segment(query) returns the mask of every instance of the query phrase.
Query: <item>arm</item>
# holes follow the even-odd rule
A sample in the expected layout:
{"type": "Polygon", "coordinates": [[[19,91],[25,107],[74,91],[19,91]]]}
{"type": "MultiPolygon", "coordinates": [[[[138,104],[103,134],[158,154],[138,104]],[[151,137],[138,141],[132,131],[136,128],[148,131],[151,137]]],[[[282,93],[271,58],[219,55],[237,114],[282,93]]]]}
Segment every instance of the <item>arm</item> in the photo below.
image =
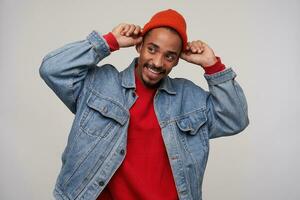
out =
{"type": "Polygon", "coordinates": [[[123,24],[121,24],[114,28],[112,33],[116,38],[111,38],[109,34],[104,36],[104,38],[94,31],[88,36],[86,40],[80,41],[66,45],[65,46],[47,54],[44,58],[39,70],[41,76],[47,84],[73,113],[76,113],[76,103],[83,87],[84,81],[90,69],[95,68],[97,63],[110,54],[111,50],[117,50],[111,40],[116,39],[120,47],[132,46],[140,42],[141,38],[136,36],[140,33],[140,29],[138,26],[123,24]],[[108,44],[106,41],[107,38],[108,44]]]}
{"type": "Polygon", "coordinates": [[[247,127],[249,123],[246,98],[245,97],[241,87],[239,85],[235,80],[236,75],[232,69],[225,69],[225,66],[221,62],[220,58],[216,57],[212,49],[206,44],[200,41],[193,41],[195,42],[188,43],[186,51],[181,54],[181,58],[194,64],[199,65],[205,69],[205,77],[209,86],[209,94],[207,100],[207,110],[209,133],[209,138],[213,138],[232,135],[240,132],[247,127]]]}
{"type": "Polygon", "coordinates": [[[208,117],[209,134],[209,138],[214,138],[224,136],[228,136],[236,134],[240,132],[246,128],[249,123],[248,117],[247,104],[242,88],[240,86],[235,80],[236,75],[232,69],[228,68],[223,71],[210,75],[205,74],[205,77],[208,83],[209,87],[209,95],[207,99],[208,117]]]}
{"type": "Polygon", "coordinates": [[[103,38],[99,36],[97,32],[92,32],[85,41],[80,41],[69,44],[50,53],[45,56],[39,70],[41,76],[47,84],[73,113],[77,112],[76,111],[76,103],[77,99],[80,94],[85,79],[89,69],[95,67],[98,62],[110,54],[109,48],[107,44],[103,38]]]}

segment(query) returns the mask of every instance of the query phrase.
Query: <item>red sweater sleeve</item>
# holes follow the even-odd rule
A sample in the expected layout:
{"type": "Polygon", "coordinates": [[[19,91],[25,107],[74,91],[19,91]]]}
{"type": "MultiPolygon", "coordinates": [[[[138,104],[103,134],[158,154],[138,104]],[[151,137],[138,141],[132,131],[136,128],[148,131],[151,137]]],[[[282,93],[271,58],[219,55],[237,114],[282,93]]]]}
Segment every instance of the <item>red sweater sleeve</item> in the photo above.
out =
{"type": "Polygon", "coordinates": [[[111,52],[115,51],[119,49],[119,45],[115,37],[112,33],[113,32],[109,32],[108,34],[103,35],[103,37],[107,42],[109,46],[111,52]]]}
{"type": "Polygon", "coordinates": [[[217,62],[214,64],[210,66],[204,67],[203,67],[205,71],[205,75],[206,74],[210,75],[221,71],[225,69],[225,66],[221,61],[220,57],[215,57],[217,58],[217,62]]]}

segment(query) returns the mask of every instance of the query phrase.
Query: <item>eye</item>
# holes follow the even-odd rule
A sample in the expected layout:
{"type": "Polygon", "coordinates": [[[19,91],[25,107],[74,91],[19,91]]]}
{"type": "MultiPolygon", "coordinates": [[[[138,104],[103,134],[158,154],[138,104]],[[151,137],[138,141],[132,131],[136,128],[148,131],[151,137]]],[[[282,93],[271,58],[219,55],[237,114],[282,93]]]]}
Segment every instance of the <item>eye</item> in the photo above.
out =
{"type": "Polygon", "coordinates": [[[169,55],[166,55],[167,60],[170,61],[174,61],[175,60],[175,56],[171,54],[167,54],[169,55]]]}
{"type": "Polygon", "coordinates": [[[148,52],[153,53],[155,53],[155,48],[150,46],[148,48],[148,52]]]}

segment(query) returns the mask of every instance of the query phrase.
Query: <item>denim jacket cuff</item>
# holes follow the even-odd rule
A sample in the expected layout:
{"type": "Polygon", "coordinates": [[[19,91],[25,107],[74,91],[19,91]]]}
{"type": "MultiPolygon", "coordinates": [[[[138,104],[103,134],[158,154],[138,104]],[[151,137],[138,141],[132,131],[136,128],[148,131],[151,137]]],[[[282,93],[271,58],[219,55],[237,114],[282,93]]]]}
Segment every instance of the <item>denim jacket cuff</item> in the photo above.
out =
{"type": "Polygon", "coordinates": [[[217,85],[230,80],[234,79],[236,77],[236,73],[230,68],[228,68],[224,70],[213,74],[212,75],[204,74],[204,76],[206,79],[208,83],[208,85],[217,85]]]}
{"type": "Polygon", "coordinates": [[[98,32],[94,31],[93,31],[87,36],[87,40],[92,44],[94,48],[96,53],[100,56],[100,60],[101,59],[109,55],[110,53],[109,45],[108,45],[106,41],[98,32]]]}

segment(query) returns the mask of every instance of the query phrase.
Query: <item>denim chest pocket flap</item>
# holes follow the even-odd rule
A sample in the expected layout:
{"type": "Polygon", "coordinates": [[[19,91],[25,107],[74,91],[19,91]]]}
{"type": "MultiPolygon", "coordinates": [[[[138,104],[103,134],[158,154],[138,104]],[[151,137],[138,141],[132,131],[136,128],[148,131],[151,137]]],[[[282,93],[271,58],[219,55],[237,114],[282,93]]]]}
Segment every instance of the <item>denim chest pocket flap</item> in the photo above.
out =
{"type": "Polygon", "coordinates": [[[117,103],[112,100],[96,96],[95,94],[88,99],[87,104],[89,107],[101,113],[104,116],[113,119],[122,125],[124,125],[126,122],[129,116],[127,110],[117,103]]]}
{"type": "Polygon", "coordinates": [[[205,113],[203,110],[198,110],[191,113],[185,114],[180,117],[176,121],[176,123],[179,129],[184,132],[188,133],[192,135],[195,135],[198,131],[205,123],[207,120],[205,113]]]}
{"type": "Polygon", "coordinates": [[[94,136],[100,136],[104,137],[119,123],[122,127],[126,123],[129,117],[128,111],[120,104],[111,99],[92,94],[87,101],[87,108],[82,117],[80,125],[82,130],[88,134],[94,136]]]}

